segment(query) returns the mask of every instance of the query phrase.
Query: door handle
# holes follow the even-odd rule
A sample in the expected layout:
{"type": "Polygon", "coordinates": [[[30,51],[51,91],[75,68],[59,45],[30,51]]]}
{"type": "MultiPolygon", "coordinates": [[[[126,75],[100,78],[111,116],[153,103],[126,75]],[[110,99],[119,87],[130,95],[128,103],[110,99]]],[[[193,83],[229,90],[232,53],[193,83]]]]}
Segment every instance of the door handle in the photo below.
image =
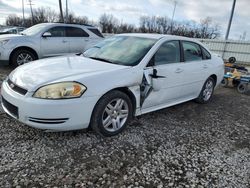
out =
{"type": "Polygon", "coordinates": [[[69,41],[64,40],[61,42],[66,43],[69,41]]]}
{"type": "Polygon", "coordinates": [[[206,65],[203,65],[203,68],[206,69],[208,68],[208,65],[204,64],[206,65]]]}
{"type": "Polygon", "coordinates": [[[179,73],[183,72],[183,69],[179,68],[177,68],[175,72],[175,73],[179,73]]]}

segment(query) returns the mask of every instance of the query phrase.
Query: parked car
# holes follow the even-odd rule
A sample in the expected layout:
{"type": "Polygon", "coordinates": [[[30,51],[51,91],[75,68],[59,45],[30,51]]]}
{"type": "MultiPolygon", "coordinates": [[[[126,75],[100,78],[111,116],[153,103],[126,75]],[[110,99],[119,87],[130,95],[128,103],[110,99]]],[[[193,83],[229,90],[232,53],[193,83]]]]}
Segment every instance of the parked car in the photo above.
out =
{"type": "Polygon", "coordinates": [[[104,40],[86,51],[82,55],[59,57],[40,60],[21,66],[14,70],[3,83],[1,92],[2,98],[2,105],[5,112],[14,118],[30,126],[50,131],[59,131],[76,130],[91,127],[97,132],[105,136],[112,136],[121,132],[133,116],[137,116],[194,99],[200,103],[206,103],[210,101],[215,87],[219,85],[223,78],[224,70],[223,60],[216,55],[212,55],[210,51],[199,42],[195,40],[183,37],[153,34],[121,34],[104,40]]]}
{"type": "Polygon", "coordinates": [[[5,34],[18,34],[26,29],[25,27],[8,27],[10,28],[5,28],[0,30],[0,35],[5,34]]]}
{"type": "Polygon", "coordinates": [[[31,61],[42,58],[48,57],[57,56],[69,53],[77,53],[82,51],[91,47],[98,42],[104,38],[97,28],[89,25],[64,24],[60,23],[41,23],[43,24],[38,24],[29,28],[24,31],[19,35],[0,35],[0,64],[11,64],[15,66],[18,66],[31,61]]]}

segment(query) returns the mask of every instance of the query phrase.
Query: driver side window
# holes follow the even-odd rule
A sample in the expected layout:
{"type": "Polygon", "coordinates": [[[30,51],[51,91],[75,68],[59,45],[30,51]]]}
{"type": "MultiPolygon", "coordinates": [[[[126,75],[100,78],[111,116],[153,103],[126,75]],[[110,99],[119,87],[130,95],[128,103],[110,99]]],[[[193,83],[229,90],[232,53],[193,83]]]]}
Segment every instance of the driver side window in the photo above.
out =
{"type": "Polygon", "coordinates": [[[51,34],[51,37],[65,37],[65,27],[54,27],[50,29],[46,32],[52,33],[51,34]]]}
{"type": "Polygon", "coordinates": [[[155,66],[160,65],[168,64],[173,63],[179,63],[180,61],[180,48],[179,41],[170,41],[163,43],[161,47],[159,48],[154,57],[155,65],[155,66]]]}

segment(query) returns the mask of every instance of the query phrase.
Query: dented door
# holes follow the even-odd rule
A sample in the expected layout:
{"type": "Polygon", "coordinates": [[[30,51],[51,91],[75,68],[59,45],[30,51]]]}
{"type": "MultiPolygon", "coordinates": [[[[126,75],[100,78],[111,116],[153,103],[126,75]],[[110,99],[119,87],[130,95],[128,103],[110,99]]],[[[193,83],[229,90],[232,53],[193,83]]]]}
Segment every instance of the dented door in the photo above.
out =
{"type": "Polygon", "coordinates": [[[164,65],[148,68],[144,70],[144,74],[141,89],[141,107],[142,109],[146,109],[155,106],[162,105],[173,102],[179,100],[180,94],[182,90],[183,83],[183,79],[182,72],[178,72],[181,68],[181,63],[173,63],[175,64],[164,65]],[[158,77],[154,78],[153,73],[153,69],[157,70],[157,76],[158,77]]]}

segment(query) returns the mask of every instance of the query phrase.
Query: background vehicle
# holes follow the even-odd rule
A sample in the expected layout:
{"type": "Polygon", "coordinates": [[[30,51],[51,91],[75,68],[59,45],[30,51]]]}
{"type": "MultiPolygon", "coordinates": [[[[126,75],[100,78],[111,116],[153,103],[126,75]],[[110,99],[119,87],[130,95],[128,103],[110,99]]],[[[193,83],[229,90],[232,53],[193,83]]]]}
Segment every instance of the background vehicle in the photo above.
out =
{"type": "Polygon", "coordinates": [[[122,34],[107,39],[97,44],[83,53],[83,55],[52,58],[41,60],[24,65],[14,70],[3,83],[1,92],[3,101],[3,108],[8,114],[22,122],[36,128],[61,131],[83,129],[90,126],[97,132],[105,136],[112,136],[122,132],[133,115],[137,116],[181,103],[193,99],[200,103],[206,103],[210,101],[215,87],[220,84],[224,74],[224,64],[222,59],[212,54],[200,43],[192,39],[183,37],[153,34],[122,34]]]}
{"type": "Polygon", "coordinates": [[[63,54],[76,53],[81,52],[91,47],[98,42],[104,38],[97,28],[89,25],[64,24],[60,23],[42,23],[29,28],[22,32],[21,35],[0,35],[0,64],[11,64],[15,66],[21,65],[30,61],[42,58],[63,55],[63,54]]]}
{"type": "Polygon", "coordinates": [[[18,34],[26,29],[25,27],[10,27],[6,28],[0,30],[0,35],[5,34],[18,34]]]}

